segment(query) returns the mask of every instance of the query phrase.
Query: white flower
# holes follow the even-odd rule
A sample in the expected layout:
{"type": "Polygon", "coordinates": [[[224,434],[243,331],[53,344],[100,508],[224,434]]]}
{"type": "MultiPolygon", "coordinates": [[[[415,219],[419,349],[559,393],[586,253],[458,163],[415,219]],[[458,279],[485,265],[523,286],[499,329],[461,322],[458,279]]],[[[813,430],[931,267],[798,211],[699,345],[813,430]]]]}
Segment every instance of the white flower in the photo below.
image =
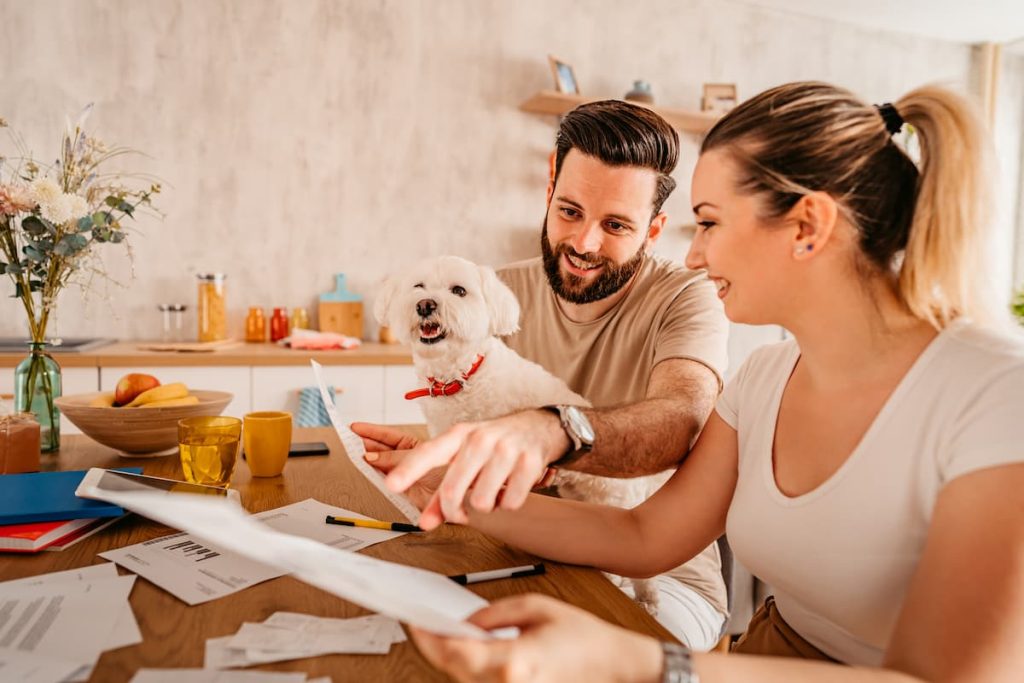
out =
{"type": "Polygon", "coordinates": [[[68,200],[71,216],[71,218],[78,219],[88,214],[90,210],[87,201],[81,196],[73,194],[65,194],[64,197],[68,200]]]}
{"type": "Polygon", "coordinates": [[[47,202],[40,202],[40,209],[42,217],[56,225],[61,225],[67,222],[73,217],[71,195],[60,193],[53,201],[47,202]]]}
{"type": "Polygon", "coordinates": [[[34,200],[38,205],[51,204],[59,199],[63,193],[57,184],[51,179],[47,177],[36,178],[31,184],[30,189],[34,200]]]}

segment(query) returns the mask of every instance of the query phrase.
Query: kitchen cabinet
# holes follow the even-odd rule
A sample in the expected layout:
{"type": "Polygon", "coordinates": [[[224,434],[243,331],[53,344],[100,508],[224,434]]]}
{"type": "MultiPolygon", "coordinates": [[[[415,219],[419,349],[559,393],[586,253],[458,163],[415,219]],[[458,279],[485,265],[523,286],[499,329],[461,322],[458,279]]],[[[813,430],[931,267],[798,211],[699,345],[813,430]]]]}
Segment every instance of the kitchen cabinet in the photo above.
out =
{"type": "MultiPolygon", "coordinates": [[[[419,385],[411,366],[349,365],[349,366],[323,366],[325,382],[335,388],[335,405],[342,422],[363,421],[391,424],[417,424],[425,422],[422,413],[413,402],[404,400],[404,394],[419,385]]],[[[311,368],[305,366],[254,366],[252,370],[252,410],[287,410],[294,414],[298,411],[299,393],[303,388],[316,386],[311,368]]]]}

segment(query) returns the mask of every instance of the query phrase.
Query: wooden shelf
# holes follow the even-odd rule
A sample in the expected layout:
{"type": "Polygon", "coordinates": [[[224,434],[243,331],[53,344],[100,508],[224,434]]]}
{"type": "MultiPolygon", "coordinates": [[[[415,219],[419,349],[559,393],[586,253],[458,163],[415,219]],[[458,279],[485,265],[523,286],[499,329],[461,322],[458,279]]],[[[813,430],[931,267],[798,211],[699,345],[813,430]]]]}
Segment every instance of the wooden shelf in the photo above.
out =
{"type": "MultiPolygon", "coordinates": [[[[612,98],[594,98],[567,94],[549,90],[542,90],[520,104],[520,110],[532,113],[554,115],[563,115],[581,104],[602,99],[614,99],[612,98]]],[[[661,116],[680,132],[699,134],[707,132],[721,116],[719,113],[705,112],[650,106],[650,108],[661,116]]],[[[649,106],[642,103],[633,102],[642,106],[649,106]]]]}

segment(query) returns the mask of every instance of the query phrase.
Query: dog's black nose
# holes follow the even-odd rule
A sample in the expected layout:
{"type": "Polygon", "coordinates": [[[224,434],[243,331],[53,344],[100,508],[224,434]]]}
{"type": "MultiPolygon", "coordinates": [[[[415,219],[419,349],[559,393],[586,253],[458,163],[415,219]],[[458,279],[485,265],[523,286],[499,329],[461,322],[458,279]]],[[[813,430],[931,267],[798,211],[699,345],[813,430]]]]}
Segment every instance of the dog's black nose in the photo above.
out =
{"type": "Polygon", "coordinates": [[[437,309],[437,305],[435,301],[431,299],[420,299],[416,305],[416,309],[419,316],[424,318],[429,316],[437,309]]]}

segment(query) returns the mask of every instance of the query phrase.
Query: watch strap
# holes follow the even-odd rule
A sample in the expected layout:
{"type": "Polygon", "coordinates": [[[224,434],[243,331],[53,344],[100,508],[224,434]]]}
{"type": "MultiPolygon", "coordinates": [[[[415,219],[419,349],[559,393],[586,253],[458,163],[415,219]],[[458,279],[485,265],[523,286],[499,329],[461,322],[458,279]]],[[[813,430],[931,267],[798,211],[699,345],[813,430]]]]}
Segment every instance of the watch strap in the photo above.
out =
{"type": "Polygon", "coordinates": [[[554,468],[562,467],[572,463],[590,451],[589,445],[585,449],[581,440],[571,427],[565,414],[565,410],[567,406],[559,405],[546,405],[541,408],[553,413],[558,417],[562,428],[570,442],[568,450],[560,457],[556,460],[549,463],[549,467],[554,468]]]}
{"type": "Polygon", "coordinates": [[[699,675],[694,671],[690,650],[684,646],[677,643],[662,642],[661,647],[663,654],[662,683],[700,683],[699,675]]]}

